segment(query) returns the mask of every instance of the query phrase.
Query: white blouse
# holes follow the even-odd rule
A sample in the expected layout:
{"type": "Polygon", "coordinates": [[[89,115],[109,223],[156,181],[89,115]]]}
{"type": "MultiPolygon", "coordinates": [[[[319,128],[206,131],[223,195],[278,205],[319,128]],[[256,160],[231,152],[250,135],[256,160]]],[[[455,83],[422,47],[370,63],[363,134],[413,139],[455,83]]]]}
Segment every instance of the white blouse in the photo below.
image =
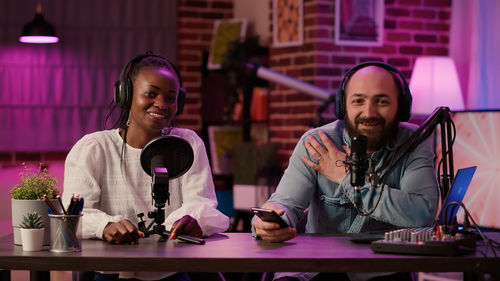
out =
{"type": "MultiPolygon", "coordinates": [[[[154,210],[151,189],[152,178],[141,168],[140,155],[142,150],[125,145],[122,158],[123,140],[119,134],[119,129],[101,131],[86,135],[75,144],[67,156],[65,164],[63,201],[67,207],[72,195],[79,195],[84,198],[84,206],[82,220],[82,235],[83,239],[96,238],[103,239],[103,230],[107,223],[127,219],[134,223],[138,222],[137,213],[145,213],[146,226],[152,220],[147,218],[147,213],[154,210]]],[[[170,134],[184,139],[193,147],[194,159],[192,166],[184,175],[169,181],[170,205],[165,205],[165,224],[167,231],[175,221],[188,214],[197,220],[205,236],[226,231],[229,225],[229,218],[216,209],[217,201],[211,172],[204,144],[197,134],[193,130],[178,128],[173,128],[170,134]]],[[[156,276],[145,273],[136,275],[120,275],[121,278],[140,278],[145,280],[164,277],[171,274],[156,276]]]]}

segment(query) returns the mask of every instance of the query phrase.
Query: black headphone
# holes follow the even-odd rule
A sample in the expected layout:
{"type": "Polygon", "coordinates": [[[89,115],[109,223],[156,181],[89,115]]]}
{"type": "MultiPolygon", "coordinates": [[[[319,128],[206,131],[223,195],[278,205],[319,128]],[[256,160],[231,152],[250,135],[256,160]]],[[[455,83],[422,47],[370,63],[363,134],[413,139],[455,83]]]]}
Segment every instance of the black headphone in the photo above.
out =
{"type": "Polygon", "coordinates": [[[171,61],[164,57],[147,52],[146,54],[140,55],[137,56],[128,62],[122,70],[120,74],[119,80],[115,83],[114,94],[114,101],[117,106],[121,108],[125,107],[130,106],[132,101],[133,89],[133,84],[130,78],[130,73],[138,63],[142,60],[147,57],[156,57],[161,59],[167,62],[172,68],[176,74],[178,78],[179,82],[179,91],[177,99],[177,109],[176,116],[182,113],[184,106],[186,97],[186,93],[182,83],[182,79],[180,73],[176,67],[171,61]]]}
{"type": "Polygon", "coordinates": [[[401,93],[398,99],[398,120],[404,122],[410,120],[411,114],[412,96],[407,83],[402,73],[396,68],[388,64],[381,62],[374,61],[372,62],[368,62],[362,63],[350,69],[345,75],[341,82],[336,95],[335,108],[335,112],[338,119],[343,120],[345,113],[345,94],[344,89],[345,85],[351,76],[358,70],[367,66],[378,66],[387,70],[392,73],[398,74],[399,78],[402,84],[401,87],[401,93]]]}

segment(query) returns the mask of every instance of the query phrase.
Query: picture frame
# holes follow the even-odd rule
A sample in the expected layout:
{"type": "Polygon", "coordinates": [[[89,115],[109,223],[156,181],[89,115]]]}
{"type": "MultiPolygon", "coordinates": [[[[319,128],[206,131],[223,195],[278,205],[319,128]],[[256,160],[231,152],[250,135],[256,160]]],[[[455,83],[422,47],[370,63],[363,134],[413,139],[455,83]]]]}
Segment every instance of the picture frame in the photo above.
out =
{"type": "Polygon", "coordinates": [[[343,46],[383,46],[384,16],[384,0],[347,1],[341,1],[336,1],[335,14],[335,44],[343,46]]]}
{"type": "Polygon", "coordinates": [[[211,163],[212,173],[215,175],[224,175],[233,174],[234,170],[235,147],[242,142],[242,131],[241,127],[225,126],[208,126],[208,134],[211,163]]]}
{"type": "Polygon", "coordinates": [[[276,47],[284,47],[299,46],[303,44],[304,36],[304,31],[303,0],[273,0],[273,45],[276,47]]]}
{"type": "Polygon", "coordinates": [[[233,19],[229,19],[219,20],[215,21],[214,26],[210,49],[207,66],[208,69],[220,69],[225,55],[232,41],[241,40],[246,36],[247,20],[243,18],[235,18],[233,19]]]}

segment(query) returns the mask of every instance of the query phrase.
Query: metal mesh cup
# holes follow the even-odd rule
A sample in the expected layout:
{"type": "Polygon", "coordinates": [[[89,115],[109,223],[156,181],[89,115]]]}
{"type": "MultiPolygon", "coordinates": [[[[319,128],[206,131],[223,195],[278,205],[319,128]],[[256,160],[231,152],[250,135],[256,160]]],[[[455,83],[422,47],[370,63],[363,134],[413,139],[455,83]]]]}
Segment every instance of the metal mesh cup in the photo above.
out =
{"type": "Polygon", "coordinates": [[[51,251],[56,252],[77,252],[81,251],[82,239],[82,233],[80,221],[82,214],[76,215],[57,215],[49,214],[51,231],[51,251]]]}

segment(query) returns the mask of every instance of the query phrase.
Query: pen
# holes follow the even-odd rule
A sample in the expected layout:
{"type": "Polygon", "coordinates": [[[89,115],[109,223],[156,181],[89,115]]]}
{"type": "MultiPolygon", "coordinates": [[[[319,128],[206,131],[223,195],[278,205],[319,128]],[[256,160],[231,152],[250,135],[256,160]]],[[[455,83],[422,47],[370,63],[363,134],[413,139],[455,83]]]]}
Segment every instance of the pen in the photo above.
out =
{"type": "Polygon", "coordinates": [[[81,199],[79,195],[78,194],[75,198],[74,194],[71,199],[70,204],[67,211],[68,215],[78,215],[81,211],[83,209],[83,205],[84,201],[82,197],[81,199]]]}
{"type": "Polygon", "coordinates": [[[173,230],[172,229],[170,233],[169,236],[170,234],[169,240],[173,240],[177,238],[177,231],[182,227],[180,226],[184,226],[182,219],[176,226],[173,230]]]}
{"type": "Polygon", "coordinates": [[[72,211],[72,210],[74,207],[75,202],[74,201],[75,199],[74,194],[73,194],[70,200],[69,206],[68,206],[67,210],[67,214],[70,215],[71,215],[72,211]]]}
{"type": "Polygon", "coordinates": [[[75,213],[79,215],[82,211],[84,206],[84,198],[79,198],[78,208],[77,209],[77,213],[75,213]]]}
{"type": "Polygon", "coordinates": [[[188,242],[201,245],[204,245],[206,241],[203,239],[187,235],[177,235],[171,233],[173,232],[165,230],[165,232],[168,236],[172,237],[172,235],[175,235],[175,237],[181,241],[188,242]]]}

